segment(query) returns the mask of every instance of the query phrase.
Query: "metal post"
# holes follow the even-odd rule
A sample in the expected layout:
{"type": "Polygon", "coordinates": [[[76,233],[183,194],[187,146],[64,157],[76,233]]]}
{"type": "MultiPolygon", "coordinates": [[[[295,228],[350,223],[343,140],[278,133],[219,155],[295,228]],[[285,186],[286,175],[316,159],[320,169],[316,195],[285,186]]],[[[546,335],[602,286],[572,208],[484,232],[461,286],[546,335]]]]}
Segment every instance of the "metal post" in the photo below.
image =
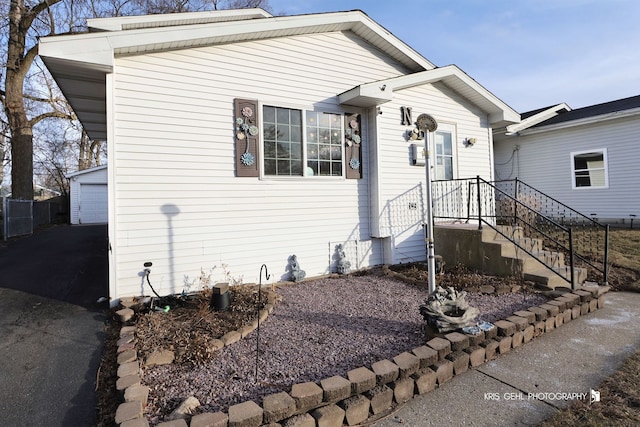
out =
{"type": "Polygon", "coordinates": [[[608,263],[608,258],[609,236],[609,232],[610,226],[607,224],[605,227],[604,258],[604,264],[603,268],[604,274],[604,286],[608,285],[608,272],[609,268],[608,263]]]}
{"type": "Polygon", "coordinates": [[[574,264],[574,250],[573,237],[572,228],[569,228],[569,241],[570,271],[571,285],[571,289],[574,290],[576,289],[575,277],[574,264]]]}
{"type": "Polygon", "coordinates": [[[481,216],[482,212],[481,205],[481,197],[480,190],[481,192],[480,183],[480,177],[478,174],[476,179],[477,183],[477,194],[478,214],[478,219],[479,223],[478,226],[478,230],[482,230],[482,221],[481,216]]]}
{"type": "Polygon", "coordinates": [[[7,206],[8,206],[7,202],[7,198],[5,195],[2,199],[3,207],[2,205],[3,221],[3,237],[4,241],[8,241],[8,219],[7,206]]]}
{"type": "Polygon", "coordinates": [[[427,243],[428,289],[430,294],[434,292],[436,287],[435,270],[434,231],[433,222],[431,176],[430,143],[432,132],[425,130],[425,172],[426,178],[426,200],[427,204],[426,208],[427,214],[426,222],[427,228],[427,243]]]}
{"type": "Polygon", "coordinates": [[[255,378],[255,383],[258,384],[258,375],[259,353],[259,344],[260,340],[259,336],[260,332],[260,311],[261,295],[262,275],[263,269],[265,273],[265,279],[268,280],[270,279],[270,275],[268,272],[268,268],[265,263],[261,265],[259,276],[259,287],[258,291],[257,312],[257,320],[256,343],[256,355],[255,378]]]}
{"type": "Polygon", "coordinates": [[[518,219],[517,208],[518,208],[517,204],[519,200],[518,194],[519,188],[518,183],[518,179],[516,176],[514,184],[514,218],[513,225],[516,226],[518,225],[518,219]]]}

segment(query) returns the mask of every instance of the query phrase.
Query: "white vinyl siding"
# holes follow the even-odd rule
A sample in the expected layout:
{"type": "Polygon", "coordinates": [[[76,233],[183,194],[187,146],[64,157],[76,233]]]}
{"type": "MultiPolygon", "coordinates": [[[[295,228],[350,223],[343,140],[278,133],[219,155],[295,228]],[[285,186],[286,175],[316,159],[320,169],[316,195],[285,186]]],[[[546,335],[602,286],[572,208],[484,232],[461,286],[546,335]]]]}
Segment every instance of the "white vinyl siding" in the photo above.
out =
{"type": "Polygon", "coordinates": [[[413,166],[411,160],[411,144],[416,143],[422,146],[424,141],[406,140],[406,131],[412,127],[401,124],[401,107],[405,106],[412,107],[412,119],[414,123],[420,113],[426,113],[434,117],[442,129],[451,131],[454,139],[454,178],[466,178],[478,175],[490,180],[492,167],[489,143],[490,130],[486,114],[442,84],[438,83],[414,87],[396,92],[394,100],[381,106],[378,126],[380,133],[378,137],[380,165],[380,201],[379,211],[371,213],[379,219],[381,236],[389,236],[394,253],[395,259],[389,261],[394,263],[426,260],[425,236],[423,227],[426,195],[424,166],[413,166]],[[471,147],[464,147],[463,140],[469,137],[477,138],[476,144],[471,147]]]}
{"type": "MultiPolygon", "coordinates": [[[[346,253],[354,268],[382,263],[380,245],[369,237],[369,199],[367,173],[363,179],[290,179],[282,180],[235,177],[233,140],[234,136],[233,98],[257,99],[262,105],[281,105],[303,109],[338,112],[363,113],[357,109],[338,105],[336,95],[358,84],[404,74],[408,71],[351,33],[332,33],[265,40],[117,58],[114,77],[114,134],[110,144],[115,144],[112,166],[116,168],[115,247],[118,251],[115,272],[119,296],[141,294],[140,273],[144,261],[152,261],[152,283],[160,293],[181,292],[185,275],[192,278],[214,267],[212,280],[224,280],[222,264],[226,264],[230,276],[257,283],[261,264],[266,262],[273,281],[286,279],[287,258],[295,253],[308,278],[328,273],[336,241],[356,250],[346,253]]],[[[364,171],[369,167],[367,150],[363,150],[364,171]]],[[[367,128],[363,132],[363,144],[367,143],[367,128]]]]}
{"type": "Polygon", "coordinates": [[[638,143],[638,135],[640,131],[640,121],[637,116],[584,125],[528,134],[517,137],[502,137],[495,143],[496,175],[503,179],[516,177],[533,186],[588,216],[595,214],[598,218],[615,219],[629,219],[630,214],[640,215],[640,200],[637,196],[637,185],[636,180],[637,160],[640,150],[638,143]],[[606,149],[606,188],[573,188],[573,175],[571,165],[572,153],[600,151],[606,149]],[[516,145],[518,148],[513,155],[516,145]]]}

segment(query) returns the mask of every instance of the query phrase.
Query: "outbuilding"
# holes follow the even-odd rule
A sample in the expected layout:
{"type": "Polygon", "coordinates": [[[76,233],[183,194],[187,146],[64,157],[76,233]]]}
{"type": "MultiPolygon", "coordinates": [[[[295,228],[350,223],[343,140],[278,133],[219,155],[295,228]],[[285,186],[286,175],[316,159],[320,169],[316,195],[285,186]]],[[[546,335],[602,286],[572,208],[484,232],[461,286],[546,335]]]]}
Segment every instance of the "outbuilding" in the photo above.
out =
{"type": "Polygon", "coordinates": [[[71,173],[65,176],[70,180],[70,221],[72,225],[85,224],[100,224],[108,222],[108,202],[107,165],[96,167],[71,173]]]}

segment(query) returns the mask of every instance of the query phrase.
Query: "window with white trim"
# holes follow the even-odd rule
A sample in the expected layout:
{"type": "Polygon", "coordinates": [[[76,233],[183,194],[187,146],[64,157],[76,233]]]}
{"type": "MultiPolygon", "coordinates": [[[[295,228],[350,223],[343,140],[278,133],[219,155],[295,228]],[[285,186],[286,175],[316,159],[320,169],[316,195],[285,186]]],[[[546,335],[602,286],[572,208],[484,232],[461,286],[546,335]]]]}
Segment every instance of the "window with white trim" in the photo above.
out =
{"type": "Polygon", "coordinates": [[[433,175],[435,180],[452,180],[457,175],[456,166],[456,148],[455,144],[456,138],[456,130],[455,125],[441,123],[438,128],[434,133],[433,150],[434,154],[433,175]]]}
{"type": "Polygon", "coordinates": [[[264,176],[328,176],[339,177],[343,176],[343,155],[344,145],[343,114],[308,111],[264,105],[263,111],[264,176]]]}
{"type": "Polygon", "coordinates": [[[572,188],[608,188],[608,183],[607,158],[607,153],[606,149],[599,149],[590,151],[572,152],[571,154],[572,188]]]}

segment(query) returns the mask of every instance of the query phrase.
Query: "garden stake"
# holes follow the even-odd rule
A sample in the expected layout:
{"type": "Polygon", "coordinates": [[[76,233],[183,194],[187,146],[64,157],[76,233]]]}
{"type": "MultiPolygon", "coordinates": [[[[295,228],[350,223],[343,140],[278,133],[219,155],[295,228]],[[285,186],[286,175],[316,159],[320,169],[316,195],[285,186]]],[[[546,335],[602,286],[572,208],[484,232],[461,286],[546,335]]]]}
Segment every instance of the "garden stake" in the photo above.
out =
{"type": "Polygon", "coordinates": [[[260,310],[261,294],[262,276],[262,272],[264,268],[265,274],[265,279],[269,281],[270,277],[266,264],[262,264],[259,275],[259,288],[257,306],[257,329],[256,352],[256,360],[255,381],[256,385],[258,381],[258,370],[259,348],[259,343],[260,321],[260,310]]]}

